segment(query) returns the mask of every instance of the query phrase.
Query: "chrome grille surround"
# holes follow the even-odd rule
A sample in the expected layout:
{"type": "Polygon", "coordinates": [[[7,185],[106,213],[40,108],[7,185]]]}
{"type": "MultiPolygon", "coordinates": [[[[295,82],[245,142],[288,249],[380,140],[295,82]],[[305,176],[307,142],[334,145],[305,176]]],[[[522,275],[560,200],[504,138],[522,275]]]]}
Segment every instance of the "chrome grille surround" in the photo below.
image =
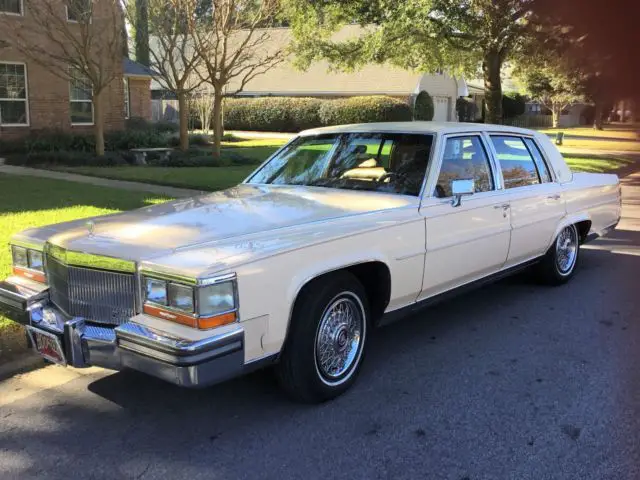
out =
{"type": "Polygon", "coordinates": [[[133,273],[125,273],[67,265],[56,258],[47,254],[45,260],[51,302],[70,316],[84,318],[89,321],[113,325],[119,325],[127,321],[136,314],[136,303],[137,291],[136,278],[133,273]]]}

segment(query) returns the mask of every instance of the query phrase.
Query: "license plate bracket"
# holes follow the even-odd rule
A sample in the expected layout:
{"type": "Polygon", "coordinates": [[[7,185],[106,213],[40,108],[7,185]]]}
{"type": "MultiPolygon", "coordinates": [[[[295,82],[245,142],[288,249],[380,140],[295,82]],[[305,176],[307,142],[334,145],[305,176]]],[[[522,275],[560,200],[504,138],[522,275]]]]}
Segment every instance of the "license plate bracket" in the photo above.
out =
{"type": "Polygon", "coordinates": [[[67,363],[60,336],[31,326],[25,326],[30,337],[32,344],[38,353],[44,358],[54,363],[61,365],[67,365],[67,363]]]}

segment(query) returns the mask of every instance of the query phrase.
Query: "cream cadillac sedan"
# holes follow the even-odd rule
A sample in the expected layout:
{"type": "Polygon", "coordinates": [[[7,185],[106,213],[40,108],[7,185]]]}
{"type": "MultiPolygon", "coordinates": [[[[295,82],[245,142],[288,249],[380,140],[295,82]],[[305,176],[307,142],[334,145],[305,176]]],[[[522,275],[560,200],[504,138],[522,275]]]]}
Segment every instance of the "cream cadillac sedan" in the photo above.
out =
{"type": "Polygon", "coordinates": [[[563,284],[575,274],[581,244],[614,229],[621,213],[619,181],[615,175],[572,173],[547,136],[532,131],[491,125],[413,122],[351,125],[305,131],[284,146],[237,187],[187,200],[179,200],[130,212],[26,230],[12,238],[13,275],[0,284],[0,313],[25,325],[35,349],[49,361],[74,367],[99,366],[111,369],[132,368],[185,387],[203,387],[260,367],[273,364],[284,389],[298,400],[317,403],[340,395],[356,381],[373,328],[382,322],[437,300],[457,289],[490,280],[529,266],[548,284],[563,284]]]}

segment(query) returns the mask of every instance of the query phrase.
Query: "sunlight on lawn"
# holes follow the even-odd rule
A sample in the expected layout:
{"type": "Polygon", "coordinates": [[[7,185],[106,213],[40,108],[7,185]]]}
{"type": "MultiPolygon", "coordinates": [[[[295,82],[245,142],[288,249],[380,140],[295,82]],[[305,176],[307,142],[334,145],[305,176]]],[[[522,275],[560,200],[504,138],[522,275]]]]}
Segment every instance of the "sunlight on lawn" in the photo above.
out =
{"type": "Polygon", "coordinates": [[[572,171],[577,172],[602,173],[607,173],[630,165],[635,162],[629,159],[615,158],[608,158],[604,157],[600,158],[595,157],[589,158],[569,157],[565,155],[565,159],[572,171]]]}
{"type": "MultiPolygon", "coordinates": [[[[88,217],[107,214],[142,207],[167,201],[168,198],[155,197],[148,193],[120,190],[62,181],[0,174],[0,190],[2,198],[0,205],[0,279],[4,279],[11,272],[11,256],[8,242],[13,235],[25,229],[52,224],[88,217]]],[[[0,316],[0,329],[9,325],[9,321],[0,316]]]]}

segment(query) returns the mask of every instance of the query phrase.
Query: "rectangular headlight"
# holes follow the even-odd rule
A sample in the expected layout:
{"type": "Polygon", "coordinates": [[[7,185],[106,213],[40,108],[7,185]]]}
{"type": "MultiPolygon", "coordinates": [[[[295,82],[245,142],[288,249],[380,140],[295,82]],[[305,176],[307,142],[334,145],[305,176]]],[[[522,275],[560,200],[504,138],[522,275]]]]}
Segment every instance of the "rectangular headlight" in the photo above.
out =
{"type": "Polygon", "coordinates": [[[145,282],[146,300],[153,303],[160,305],[168,305],[167,282],[165,281],[152,278],[145,278],[145,282]]]}
{"type": "Polygon", "coordinates": [[[18,267],[25,268],[29,268],[29,263],[27,249],[23,247],[16,246],[12,246],[12,253],[13,265],[18,267]]]}
{"type": "Polygon", "coordinates": [[[43,253],[39,251],[33,250],[28,250],[28,258],[29,268],[40,272],[44,272],[43,257],[43,253]]]}
{"type": "Polygon", "coordinates": [[[235,282],[230,281],[201,287],[198,292],[198,303],[200,316],[204,317],[208,317],[231,311],[236,309],[235,292],[235,282]]]}
{"type": "Polygon", "coordinates": [[[168,287],[168,305],[173,308],[189,313],[194,313],[194,292],[192,287],[173,283],[170,283],[168,287]]]}

